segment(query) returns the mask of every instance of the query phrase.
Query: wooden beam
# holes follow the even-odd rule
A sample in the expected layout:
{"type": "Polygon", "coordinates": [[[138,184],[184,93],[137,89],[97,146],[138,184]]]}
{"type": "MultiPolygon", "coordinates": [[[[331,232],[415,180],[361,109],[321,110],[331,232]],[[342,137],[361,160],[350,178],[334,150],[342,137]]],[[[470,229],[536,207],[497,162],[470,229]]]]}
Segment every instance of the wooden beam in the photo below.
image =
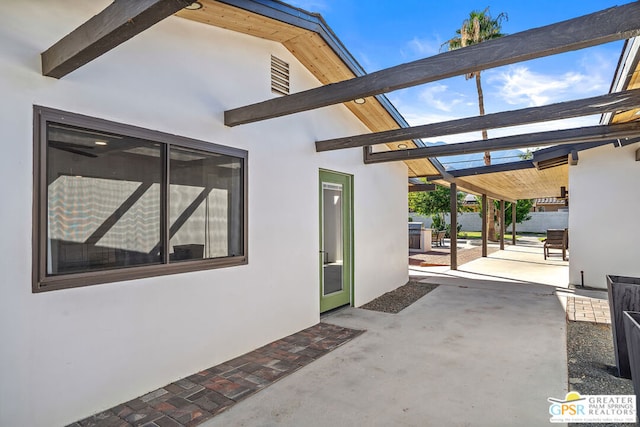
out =
{"type": "Polygon", "coordinates": [[[63,38],[41,54],[42,66],[42,74],[49,77],[60,78],[79,68],[167,17],[172,15],[192,3],[192,0],[116,0],[102,11],[63,38]]]}
{"type": "Polygon", "coordinates": [[[235,126],[345,102],[469,73],[575,50],[619,40],[628,39],[640,34],[640,3],[633,2],[628,4],[554,24],[510,35],[390,68],[352,79],[230,110],[224,112],[224,123],[228,126],[235,126]]]}
{"type": "Polygon", "coordinates": [[[442,180],[443,178],[444,177],[440,174],[436,175],[429,175],[421,176],[409,179],[410,181],[414,179],[418,179],[422,178],[426,179],[427,183],[429,181],[442,180]]]}
{"type": "Polygon", "coordinates": [[[488,247],[487,243],[488,237],[488,224],[487,219],[488,209],[487,202],[488,204],[488,199],[486,194],[482,194],[482,215],[481,213],[482,221],[482,226],[481,230],[482,238],[482,257],[487,257],[488,253],[488,247]]]}
{"type": "Polygon", "coordinates": [[[464,178],[457,178],[447,175],[445,179],[451,184],[454,183],[458,186],[459,190],[469,192],[475,194],[485,194],[489,197],[498,200],[503,199],[509,201],[513,201],[513,198],[507,196],[491,190],[486,188],[483,188],[464,180],[464,178]]]}
{"type": "Polygon", "coordinates": [[[459,143],[404,150],[395,150],[370,154],[364,162],[369,163],[377,163],[393,161],[400,161],[432,157],[474,153],[489,151],[496,151],[519,148],[601,141],[638,135],[640,128],[640,122],[632,122],[623,124],[605,125],[533,133],[459,143]]]}
{"type": "Polygon", "coordinates": [[[450,266],[451,270],[457,270],[458,266],[457,265],[457,185],[453,182],[450,187],[450,255],[451,259],[450,262],[450,266]]]}
{"type": "Polygon", "coordinates": [[[486,166],[481,166],[473,168],[460,169],[456,170],[450,170],[449,173],[454,177],[459,177],[472,176],[492,173],[535,168],[535,166],[533,162],[529,160],[514,162],[498,164],[486,166]]]}
{"type": "Polygon", "coordinates": [[[427,192],[434,191],[436,186],[434,185],[436,184],[415,184],[413,185],[409,185],[408,190],[410,192],[427,192]]]}
{"type": "Polygon", "coordinates": [[[466,133],[486,129],[493,129],[540,122],[629,110],[640,106],[640,88],[629,91],[619,92],[590,98],[558,103],[545,106],[533,107],[454,120],[355,136],[316,141],[316,152],[388,143],[416,139],[466,133]]]}

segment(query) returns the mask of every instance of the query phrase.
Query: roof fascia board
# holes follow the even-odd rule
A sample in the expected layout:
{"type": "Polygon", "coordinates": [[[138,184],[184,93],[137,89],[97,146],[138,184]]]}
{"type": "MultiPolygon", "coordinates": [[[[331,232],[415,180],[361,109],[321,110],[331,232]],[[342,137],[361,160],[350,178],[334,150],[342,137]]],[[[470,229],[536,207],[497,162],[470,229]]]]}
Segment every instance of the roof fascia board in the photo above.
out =
{"type": "MultiPolygon", "coordinates": [[[[640,48],[640,37],[635,37],[625,41],[622,53],[620,57],[613,81],[612,82],[610,90],[611,93],[623,91],[627,88],[632,74],[637,69],[640,58],[639,52],[640,48]]],[[[602,115],[600,122],[602,124],[608,124],[612,121],[614,114],[610,112],[602,115]]]]}

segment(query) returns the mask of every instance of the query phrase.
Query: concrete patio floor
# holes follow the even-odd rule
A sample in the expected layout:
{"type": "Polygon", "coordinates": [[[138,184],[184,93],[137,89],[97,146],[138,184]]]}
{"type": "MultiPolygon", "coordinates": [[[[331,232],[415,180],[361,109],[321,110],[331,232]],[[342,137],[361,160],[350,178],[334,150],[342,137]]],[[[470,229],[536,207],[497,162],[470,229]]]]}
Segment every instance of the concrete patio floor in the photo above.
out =
{"type": "Polygon", "coordinates": [[[545,262],[540,248],[534,245],[513,247],[465,264],[457,272],[442,268],[411,268],[411,275],[421,275],[424,281],[442,285],[398,314],[388,314],[349,307],[325,317],[321,321],[341,326],[367,330],[364,334],[202,424],[202,426],[397,426],[481,426],[546,425],[550,421],[548,397],[563,398],[567,392],[566,317],[560,295],[568,280],[567,263],[555,257],[545,262]]]}

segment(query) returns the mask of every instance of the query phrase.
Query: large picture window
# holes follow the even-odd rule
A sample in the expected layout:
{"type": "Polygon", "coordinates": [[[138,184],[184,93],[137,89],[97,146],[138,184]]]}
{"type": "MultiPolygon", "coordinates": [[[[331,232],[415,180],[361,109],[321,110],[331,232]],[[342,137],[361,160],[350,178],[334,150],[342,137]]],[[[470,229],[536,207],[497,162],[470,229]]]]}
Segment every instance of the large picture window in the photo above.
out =
{"type": "Polygon", "coordinates": [[[35,106],[34,153],[34,292],[243,264],[247,263],[246,250],[246,171],[247,155],[245,151],[140,128],[35,106]]]}

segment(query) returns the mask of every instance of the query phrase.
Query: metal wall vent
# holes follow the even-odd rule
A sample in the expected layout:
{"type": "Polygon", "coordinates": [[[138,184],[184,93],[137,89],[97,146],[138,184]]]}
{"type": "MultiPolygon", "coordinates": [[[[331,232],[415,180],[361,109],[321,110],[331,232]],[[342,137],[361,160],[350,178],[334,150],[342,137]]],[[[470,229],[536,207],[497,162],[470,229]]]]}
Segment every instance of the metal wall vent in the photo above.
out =
{"type": "Polygon", "coordinates": [[[284,95],[288,95],[290,93],[289,72],[289,64],[276,57],[272,55],[271,58],[271,88],[272,92],[284,95]]]}

